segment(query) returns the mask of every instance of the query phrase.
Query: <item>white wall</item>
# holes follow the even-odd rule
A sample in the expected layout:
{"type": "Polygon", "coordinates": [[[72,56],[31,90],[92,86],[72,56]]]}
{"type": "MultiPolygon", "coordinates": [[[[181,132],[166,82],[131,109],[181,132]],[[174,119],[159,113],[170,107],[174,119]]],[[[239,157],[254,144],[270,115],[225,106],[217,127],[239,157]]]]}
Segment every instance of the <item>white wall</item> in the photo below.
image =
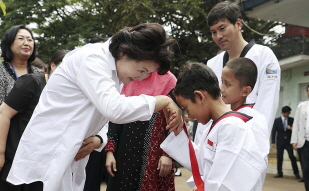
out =
{"type": "Polygon", "coordinates": [[[304,100],[299,99],[303,98],[302,99],[306,96],[306,92],[301,91],[300,89],[304,90],[302,88],[308,84],[309,84],[309,76],[304,76],[304,72],[309,70],[309,61],[308,63],[300,67],[295,68],[282,71],[281,74],[281,91],[282,89],[281,96],[280,96],[282,100],[279,101],[278,111],[276,116],[280,115],[281,111],[281,108],[286,105],[290,106],[292,110],[291,115],[289,116],[294,117],[296,108],[299,102],[304,100]]]}

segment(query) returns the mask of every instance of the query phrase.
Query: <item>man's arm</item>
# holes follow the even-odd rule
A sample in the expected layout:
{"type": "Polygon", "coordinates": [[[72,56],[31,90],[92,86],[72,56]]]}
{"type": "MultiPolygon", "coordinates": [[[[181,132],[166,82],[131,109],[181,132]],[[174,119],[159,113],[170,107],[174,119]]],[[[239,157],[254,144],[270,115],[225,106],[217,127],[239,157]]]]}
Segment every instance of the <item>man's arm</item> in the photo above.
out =
{"type": "Polygon", "coordinates": [[[294,120],[295,122],[294,124],[293,122],[293,127],[291,139],[291,144],[293,144],[293,149],[297,149],[298,135],[299,127],[299,123],[301,112],[301,105],[300,103],[297,107],[294,120]]]}
{"type": "Polygon", "coordinates": [[[277,112],[279,98],[280,84],[280,78],[281,70],[277,59],[273,52],[267,47],[265,47],[262,52],[261,57],[260,63],[267,63],[266,67],[262,68],[260,72],[260,76],[259,81],[260,79],[259,89],[258,89],[256,102],[254,108],[265,116],[267,120],[269,131],[270,134],[272,128],[276,112],[277,112]]]}

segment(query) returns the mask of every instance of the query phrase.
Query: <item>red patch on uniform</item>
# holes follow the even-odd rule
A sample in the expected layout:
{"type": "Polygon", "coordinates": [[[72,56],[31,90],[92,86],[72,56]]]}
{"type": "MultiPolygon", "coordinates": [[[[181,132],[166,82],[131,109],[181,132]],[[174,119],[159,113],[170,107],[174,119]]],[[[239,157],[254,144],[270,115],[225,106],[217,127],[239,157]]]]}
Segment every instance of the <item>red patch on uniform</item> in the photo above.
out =
{"type": "Polygon", "coordinates": [[[213,142],[208,139],[207,143],[211,146],[213,146],[213,142]]]}

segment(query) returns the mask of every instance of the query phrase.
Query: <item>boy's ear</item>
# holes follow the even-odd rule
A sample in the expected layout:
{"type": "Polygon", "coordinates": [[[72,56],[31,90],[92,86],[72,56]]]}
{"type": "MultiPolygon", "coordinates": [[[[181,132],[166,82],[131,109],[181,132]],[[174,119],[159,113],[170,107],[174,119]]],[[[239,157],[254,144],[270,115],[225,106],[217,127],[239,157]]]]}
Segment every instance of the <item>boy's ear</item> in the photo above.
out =
{"type": "Polygon", "coordinates": [[[194,92],[195,98],[196,103],[200,102],[204,102],[206,98],[204,94],[200,91],[199,90],[195,90],[194,92]]]}
{"type": "Polygon", "coordinates": [[[252,92],[252,88],[249,86],[244,86],[243,88],[243,92],[242,96],[247,96],[252,92]]]}

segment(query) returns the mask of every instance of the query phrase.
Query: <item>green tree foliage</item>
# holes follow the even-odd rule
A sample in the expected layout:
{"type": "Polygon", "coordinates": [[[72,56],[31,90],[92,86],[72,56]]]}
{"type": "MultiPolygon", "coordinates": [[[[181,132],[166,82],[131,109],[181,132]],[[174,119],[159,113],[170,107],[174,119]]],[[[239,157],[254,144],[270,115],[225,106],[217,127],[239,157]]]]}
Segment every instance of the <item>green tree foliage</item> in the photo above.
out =
{"type": "MultiPolygon", "coordinates": [[[[35,23],[34,33],[37,34],[36,41],[38,44],[38,57],[47,62],[54,51],[58,49],[67,49],[71,50],[88,42],[91,37],[98,35],[102,37],[110,37],[116,32],[125,26],[133,26],[140,23],[149,22],[156,22],[162,24],[170,31],[170,35],[178,41],[178,45],[175,48],[174,66],[172,70],[176,75],[180,66],[187,61],[205,62],[215,55],[219,49],[212,40],[210,32],[206,22],[207,13],[219,1],[215,0],[114,0],[41,0],[3,0],[7,8],[7,15],[0,18],[0,37],[4,34],[7,29],[14,25],[21,24],[29,25],[35,23]]],[[[249,26],[262,33],[267,33],[277,23],[256,20],[245,18],[249,26]]],[[[244,28],[244,37],[248,40],[253,39],[262,44],[264,37],[244,28]]]]}

